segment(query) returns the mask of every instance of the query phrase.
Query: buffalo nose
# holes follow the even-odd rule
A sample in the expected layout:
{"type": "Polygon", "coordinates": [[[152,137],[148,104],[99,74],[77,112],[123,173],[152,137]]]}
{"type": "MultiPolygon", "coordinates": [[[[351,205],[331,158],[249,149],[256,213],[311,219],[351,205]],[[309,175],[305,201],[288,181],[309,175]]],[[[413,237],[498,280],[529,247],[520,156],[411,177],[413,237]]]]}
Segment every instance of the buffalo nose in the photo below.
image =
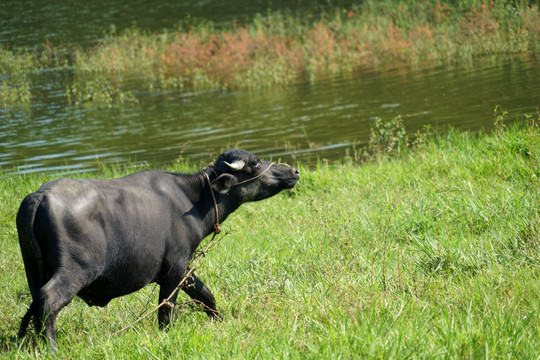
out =
{"type": "Polygon", "coordinates": [[[293,168],[293,171],[295,175],[299,175],[300,173],[298,169],[297,168],[293,168]]]}

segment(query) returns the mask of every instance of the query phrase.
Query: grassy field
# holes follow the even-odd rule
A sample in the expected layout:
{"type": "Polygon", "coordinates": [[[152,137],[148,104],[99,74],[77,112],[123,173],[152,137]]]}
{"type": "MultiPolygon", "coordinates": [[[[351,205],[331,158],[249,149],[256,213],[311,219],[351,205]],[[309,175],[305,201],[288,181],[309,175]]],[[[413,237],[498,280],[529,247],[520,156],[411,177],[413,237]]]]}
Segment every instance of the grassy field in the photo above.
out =
{"type": "MultiPolygon", "coordinates": [[[[540,167],[540,131],[537,118],[530,118],[506,129],[500,120],[494,133],[475,135],[453,131],[445,135],[422,136],[409,149],[396,147],[386,155],[372,155],[369,162],[351,151],[341,164],[320,164],[314,170],[300,166],[302,177],[296,188],[263,202],[244,205],[222,225],[229,232],[204,260],[196,272],[214,293],[224,320],[212,323],[201,310],[181,294],[174,323],[168,332],[159,331],[154,315],[117,335],[112,335],[157,303],[157,288],[151,285],[139,292],[113,301],[105,308],[90,308],[77,298],[61,312],[58,321],[58,358],[96,359],[111,358],[241,358],[488,358],[538,359],[540,355],[540,167]]],[[[40,358],[47,349],[32,332],[22,343],[16,340],[17,328],[30,300],[15,229],[15,214],[22,197],[58,174],[4,175],[0,188],[0,284],[0,349],[2,358],[40,358]]],[[[94,176],[117,177],[131,171],[107,166],[94,176]]]]}

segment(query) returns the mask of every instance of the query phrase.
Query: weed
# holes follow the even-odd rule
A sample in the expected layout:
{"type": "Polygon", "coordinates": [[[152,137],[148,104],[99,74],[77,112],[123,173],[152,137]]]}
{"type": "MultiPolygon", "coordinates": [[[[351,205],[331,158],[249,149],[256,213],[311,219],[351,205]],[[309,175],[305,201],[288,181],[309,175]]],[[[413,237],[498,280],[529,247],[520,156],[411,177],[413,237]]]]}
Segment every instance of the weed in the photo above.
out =
{"type": "Polygon", "coordinates": [[[111,107],[115,104],[121,104],[138,103],[137,98],[129,91],[122,91],[114,87],[106,77],[98,76],[93,79],[76,81],[66,89],[66,96],[68,104],[72,104],[96,107],[111,107]]]}
{"type": "Polygon", "coordinates": [[[505,128],[505,120],[508,114],[508,111],[504,110],[498,105],[494,108],[493,115],[495,119],[494,122],[494,126],[497,133],[497,134],[501,134],[504,132],[505,128]]]}
{"type": "Polygon", "coordinates": [[[401,116],[398,116],[388,121],[384,121],[380,118],[377,118],[373,121],[370,132],[370,137],[367,152],[370,156],[401,154],[405,151],[409,144],[408,138],[403,121],[401,116]]]}
{"type": "Polygon", "coordinates": [[[5,108],[16,106],[27,106],[30,104],[32,96],[30,89],[30,84],[26,82],[14,84],[6,80],[3,80],[0,86],[0,104],[5,108]]]}
{"type": "Polygon", "coordinates": [[[20,51],[10,51],[0,46],[0,104],[3,108],[7,108],[15,106],[28,106],[32,100],[31,87],[31,82],[29,78],[29,72],[34,68],[33,63],[33,59],[30,54],[20,51]]]}

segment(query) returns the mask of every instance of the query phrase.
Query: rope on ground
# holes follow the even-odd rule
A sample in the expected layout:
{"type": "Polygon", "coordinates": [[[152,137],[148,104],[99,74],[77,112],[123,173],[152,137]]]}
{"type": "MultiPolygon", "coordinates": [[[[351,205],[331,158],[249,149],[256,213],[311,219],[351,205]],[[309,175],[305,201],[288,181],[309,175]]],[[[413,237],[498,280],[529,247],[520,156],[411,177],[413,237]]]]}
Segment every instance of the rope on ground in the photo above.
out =
{"type": "Polygon", "coordinates": [[[216,241],[214,241],[217,234],[218,233],[214,233],[211,239],[208,243],[206,247],[195,257],[193,259],[188,267],[188,270],[175,289],[171,293],[168,297],[162,300],[159,305],[150,310],[128,325],[112,334],[113,337],[123,332],[131,327],[149,316],[163,306],[169,306],[174,307],[170,300],[176,292],[180,290],[184,285],[196,268],[196,267],[200,262],[206,255],[210,249],[214,247],[217,244],[226,236],[231,232],[228,231],[216,241]]]}

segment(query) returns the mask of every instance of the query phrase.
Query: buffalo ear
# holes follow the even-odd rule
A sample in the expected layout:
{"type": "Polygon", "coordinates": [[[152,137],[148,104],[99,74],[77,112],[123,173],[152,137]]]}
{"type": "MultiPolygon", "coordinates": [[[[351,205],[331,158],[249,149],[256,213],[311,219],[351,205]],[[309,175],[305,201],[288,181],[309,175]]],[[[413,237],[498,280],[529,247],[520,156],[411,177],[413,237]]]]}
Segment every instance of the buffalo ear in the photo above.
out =
{"type": "Polygon", "coordinates": [[[222,195],[224,195],[228,193],[232,187],[236,184],[237,180],[233,175],[225,173],[221,175],[212,182],[211,185],[212,189],[222,195]]]}

